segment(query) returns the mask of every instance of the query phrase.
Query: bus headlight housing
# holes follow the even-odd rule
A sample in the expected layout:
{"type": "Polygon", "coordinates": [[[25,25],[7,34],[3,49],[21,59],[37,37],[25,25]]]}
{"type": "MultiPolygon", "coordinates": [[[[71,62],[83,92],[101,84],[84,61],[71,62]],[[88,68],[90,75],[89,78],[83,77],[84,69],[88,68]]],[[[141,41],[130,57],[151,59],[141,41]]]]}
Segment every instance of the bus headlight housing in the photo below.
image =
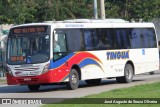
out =
{"type": "Polygon", "coordinates": [[[49,66],[49,64],[48,64],[44,66],[42,73],[43,74],[47,72],[48,72],[49,68],[48,70],[49,66]]]}
{"type": "Polygon", "coordinates": [[[8,74],[13,75],[11,70],[7,65],[6,68],[6,73],[10,73],[8,74]]]}

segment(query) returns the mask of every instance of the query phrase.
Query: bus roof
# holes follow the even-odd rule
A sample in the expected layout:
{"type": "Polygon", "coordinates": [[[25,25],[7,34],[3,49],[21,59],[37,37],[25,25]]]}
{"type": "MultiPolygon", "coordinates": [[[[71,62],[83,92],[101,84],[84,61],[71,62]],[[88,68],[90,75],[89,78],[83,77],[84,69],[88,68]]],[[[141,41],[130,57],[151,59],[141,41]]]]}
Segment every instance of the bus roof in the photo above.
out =
{"type": "Polygon", "coordinates": [[[122,19],[75,19],[71,20],[57,21],[47,21],[39,23],[32,23],[24,24],[13,26],[14,27],[28,26],[43,25],[47,25],[54,26],[56,28],[107,28],[105,27],[109,28],[113,28],[111,27],[116,28],[116,27],[119,28],[124,27],[128,28],[133,27],[154,27],[154,24],[149,22],[132,22],[126,21],[122,19]]]}
{"type": "Polygon", "coordinates": [[[72,20],[64,20],[63,23],[124,23],[129,22],[122,19],[74,19],[72,20]]]}

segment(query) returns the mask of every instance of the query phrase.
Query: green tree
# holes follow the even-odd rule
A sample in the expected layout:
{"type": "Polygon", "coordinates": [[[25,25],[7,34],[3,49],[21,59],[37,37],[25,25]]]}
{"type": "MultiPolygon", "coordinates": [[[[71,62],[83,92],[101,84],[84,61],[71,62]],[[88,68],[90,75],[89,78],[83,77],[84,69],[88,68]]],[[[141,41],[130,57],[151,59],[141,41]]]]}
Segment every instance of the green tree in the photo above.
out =
{"type": "Polygon", "coordinates": [[[2,22],[0,23],[15,23],[17,24],[29,22],[33,21],[35,19],[32,13],[35,11],[34,8],[35,6],[31,4],[34,4],[32,0],[2,0],[2,4],[3,4],[1,11],[2,15],[1,16],[2,22]]]}
{"type": "Polygon", "coordinates": [[[82,0],[67,0],[67,3],[66,0],[54,0],[53,3],[53,7],[52,5],[53,9],[52,7],[54,13],[53,14],[53,18],[57,20],[71,19],[80,18],[92,18],[93,14],[92,10],[93,8],[92,4],[94,3],[92,1],[82,0]]]}
{"type": "Polygon", "coordinates": [[[160,16],[160,10],[159,8],[160,4],[160,0],[106,0],[105,4],[107,5],[105,5],[106,11],[106,17],[113,18],[121,18],[129,20],[133,19],[137,20],[142,19],[145,21],[150,21],[155,18],[159,18],[160,16]]]}
{"type": "Polygon", "coordinates": [[[9,0],[0,0],[0,21],[1,25],[3,23],[12,23],[12,20],[10,18],[11,14],[9,14],[10,7],[9,4],[9,0]],[[7,7],[8,8],[5,7],[6,5],[7,7]]]}
{"type": "Polygon", "coordinates": [[[120,14],[119,10],[120,12],[119,2],[113,2],[115,1],[111,2],[106,2],[105,4],[105,8],[106,12],[105,10],[106,18],[119,18],[120,14]]]}
{"type": "MultiPolygon", "coordinates": [[[[0,23],[8,23],[20,24],[25,23],[40,22],[52,20],[59,20],[74,19],[81,18],[79,19],[86,18],[93,18],[93,0],[0,0],[0,23]]],[[[121,18],[129,20],[133,19],[138,20],[141,18],[145,21],[150,21],[155,18],[159,18],[160,16],[160,10],[159,8],[160,4],[160,0],[105,0],[106,18],[121,18]]],[[[99,0],[97,0],[98,4],[98,9],[99,7],[99,0]]]]}

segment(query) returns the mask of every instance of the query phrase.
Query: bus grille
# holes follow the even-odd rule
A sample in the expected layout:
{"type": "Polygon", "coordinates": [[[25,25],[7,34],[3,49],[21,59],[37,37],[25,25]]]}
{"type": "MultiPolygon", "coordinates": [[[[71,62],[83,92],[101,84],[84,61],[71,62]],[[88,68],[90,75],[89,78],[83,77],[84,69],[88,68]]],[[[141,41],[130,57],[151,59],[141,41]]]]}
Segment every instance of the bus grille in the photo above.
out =
{"type": "Polygon", "coordinates": [[[40,67],[39,66],[35,66],[33,67],[24,67],[26,68],[19,67],[15,67],[14,71],[15,69],[16,73],[18,70],[18,72],[25,71],[36,71],[40,69],[40,67]]]}

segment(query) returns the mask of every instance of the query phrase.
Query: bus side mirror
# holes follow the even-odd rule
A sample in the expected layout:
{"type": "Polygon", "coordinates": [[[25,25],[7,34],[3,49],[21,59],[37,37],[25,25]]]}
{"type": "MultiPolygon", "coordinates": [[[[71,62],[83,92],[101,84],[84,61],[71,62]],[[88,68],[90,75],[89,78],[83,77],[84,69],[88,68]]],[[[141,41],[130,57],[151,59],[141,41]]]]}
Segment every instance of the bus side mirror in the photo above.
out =
{"type": "Polygon", "coordinates": [[[160,41],[158,41],[158,45],[160,46],[160,41]]]}

